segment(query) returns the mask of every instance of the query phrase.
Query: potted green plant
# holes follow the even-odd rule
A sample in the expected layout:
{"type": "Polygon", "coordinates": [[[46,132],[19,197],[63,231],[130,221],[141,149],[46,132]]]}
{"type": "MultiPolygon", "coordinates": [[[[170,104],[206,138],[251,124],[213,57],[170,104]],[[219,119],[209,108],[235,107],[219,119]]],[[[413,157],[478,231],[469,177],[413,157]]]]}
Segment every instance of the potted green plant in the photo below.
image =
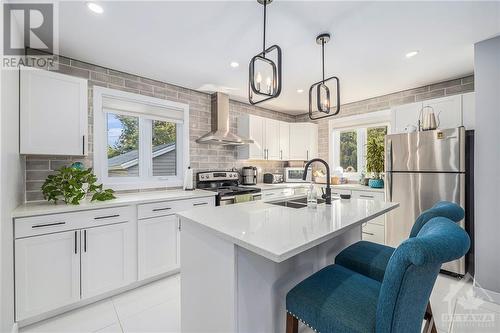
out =
{"type": "Polygon", "coordinates": [[[384,139],[385,138],[381,137],[374,136],[368,139],[366,147],[366,167],[367,171],[373,173],[373,178],[369,180],[369,186],[373,188],[384,188],[384,182],[382,178],[381,179],[381,174],[384,170],[384,139]]]}
{"type": "Polygon", "coordinates": [[[91,195],[91,201],[103,201],[110,200],[115,198],[113,189],[103,189],[103,184],[96,184],[97,178],[92,172],[92,168],[86,169],[76,163],[69,167],[61,167],[54,175],[49,175],[42,186],[43,197],[47,200],[56,203],[61,200],[68,204],[78,205],[87,195],[91,195]]]}

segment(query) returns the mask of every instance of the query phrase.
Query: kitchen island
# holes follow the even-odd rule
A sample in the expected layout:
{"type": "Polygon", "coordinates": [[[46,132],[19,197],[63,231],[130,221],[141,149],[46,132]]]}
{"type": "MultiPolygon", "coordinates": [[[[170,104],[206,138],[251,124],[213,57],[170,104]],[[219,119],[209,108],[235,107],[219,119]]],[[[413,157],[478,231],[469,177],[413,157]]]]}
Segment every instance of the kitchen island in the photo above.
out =
{"type": "Polygon", "coordinates": [[[398,203],[359,199],[342,200],[334,199],[331,205],[320,204],[314,209],[305,207],[297,209],[258,201],[218,207],[207,207],[179,213],[181,224],[181,332],[285,332],[285,297],[287,292],[300,281],[327,265],[333,263],[336,254],[349,245],[361,239],[361,225],[398,207],[398,203]]]}

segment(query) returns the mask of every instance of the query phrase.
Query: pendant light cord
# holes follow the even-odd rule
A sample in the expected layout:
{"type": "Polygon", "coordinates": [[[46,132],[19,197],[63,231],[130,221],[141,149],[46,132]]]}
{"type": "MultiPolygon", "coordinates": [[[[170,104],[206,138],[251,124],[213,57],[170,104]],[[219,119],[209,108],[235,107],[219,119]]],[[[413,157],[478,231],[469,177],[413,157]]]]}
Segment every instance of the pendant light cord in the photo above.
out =
{"type": "Polygon", "coordinates": [[[265,59],[266,41],[266,12],[267,0],[264,0],[264,5],[263,3],[264,9],[264,15],[263,32],[263,56],[265,59]]]}
{"type": "Polygon", "coordinates": [[[322,82],[324,85],[325,79],[325,66],[324,53],[324,49],[325,41],[326,40],[322,39],[322,82]]]}

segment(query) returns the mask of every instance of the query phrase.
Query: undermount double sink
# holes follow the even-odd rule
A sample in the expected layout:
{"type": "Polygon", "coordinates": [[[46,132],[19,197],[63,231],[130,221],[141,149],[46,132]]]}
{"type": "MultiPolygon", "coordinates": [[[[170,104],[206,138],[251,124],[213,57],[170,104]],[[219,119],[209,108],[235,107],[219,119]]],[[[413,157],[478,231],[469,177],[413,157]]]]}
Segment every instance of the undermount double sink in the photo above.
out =
{"type": "MultiPolygon", "coordinates": [[[[267,202],[270,204],[287,207],[292,208],[303,208],[307,207],[307,198],[305,195],[304,197],[300,197],[296,198],[282,200],[271,202],[267,202]]],[[[325,203],[325,199],[318,198],[317,201],[318,204],[322,204],[325,203]]],[[[336,200],[338,198],[332,198],[332,200],[336,200]]]]}

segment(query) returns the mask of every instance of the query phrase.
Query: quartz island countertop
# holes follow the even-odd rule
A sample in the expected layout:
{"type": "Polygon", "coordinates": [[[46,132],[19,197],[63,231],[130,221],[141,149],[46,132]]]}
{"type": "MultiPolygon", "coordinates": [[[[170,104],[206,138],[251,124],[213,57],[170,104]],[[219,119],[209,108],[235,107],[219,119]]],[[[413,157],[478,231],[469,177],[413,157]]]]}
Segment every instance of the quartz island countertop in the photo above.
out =
{"type": "Polygon", "coordinates": [[[333,200],[332,205],[320,204],[315,208],[289,208],[258,201],[215,207],[206,207],[178,213],[182,221],[192,222],[226,240],[275,262],[281,262],[332,238],[350,229],[360,225],[393,209],[397,208],[400,204],[373,200],[358,199],[340,200],[333,200]]]}

